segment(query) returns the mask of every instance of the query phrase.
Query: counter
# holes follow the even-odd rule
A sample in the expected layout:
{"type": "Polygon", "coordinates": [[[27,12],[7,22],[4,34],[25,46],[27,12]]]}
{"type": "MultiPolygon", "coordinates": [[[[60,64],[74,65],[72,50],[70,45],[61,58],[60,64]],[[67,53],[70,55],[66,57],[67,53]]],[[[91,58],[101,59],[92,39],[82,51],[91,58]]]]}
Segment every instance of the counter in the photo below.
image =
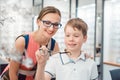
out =
{"type": "Polygon", "coordinates": [[[120,63],[108,61],[105,61],[102,63],[113,66],[120,67],[120,63]]]}

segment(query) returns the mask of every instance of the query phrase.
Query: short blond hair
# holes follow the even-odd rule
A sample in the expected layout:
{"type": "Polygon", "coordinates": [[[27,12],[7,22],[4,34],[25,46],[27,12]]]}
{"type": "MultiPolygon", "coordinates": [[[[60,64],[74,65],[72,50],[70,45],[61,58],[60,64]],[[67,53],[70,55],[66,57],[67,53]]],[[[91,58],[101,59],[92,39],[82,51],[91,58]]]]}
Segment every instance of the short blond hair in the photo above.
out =
{"type": "Polygon", "coordinates": [[[86,36],[87,35],[88,27],[86,23],[86,22],[79,18],[73,18],[69,20],[65,26],[64,31],[66,30],[66,27],[70,26],[74,28],[72,29],[77,29],[82,31],[83,35],[86,36]]]}

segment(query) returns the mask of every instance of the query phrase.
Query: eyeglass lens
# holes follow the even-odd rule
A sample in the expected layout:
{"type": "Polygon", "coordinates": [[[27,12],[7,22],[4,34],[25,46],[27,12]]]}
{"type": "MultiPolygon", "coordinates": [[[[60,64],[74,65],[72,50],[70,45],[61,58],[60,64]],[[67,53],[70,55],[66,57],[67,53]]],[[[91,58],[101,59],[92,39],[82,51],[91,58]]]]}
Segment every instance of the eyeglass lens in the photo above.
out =
{"type": "Polygon", "coordinates": [[[51,27],[52,26],[57,29],[61,27],[62,25],[59,23],[53,23],[49,21],[42,20],[42,21],[44,25],[44,26],[51,27]]]}

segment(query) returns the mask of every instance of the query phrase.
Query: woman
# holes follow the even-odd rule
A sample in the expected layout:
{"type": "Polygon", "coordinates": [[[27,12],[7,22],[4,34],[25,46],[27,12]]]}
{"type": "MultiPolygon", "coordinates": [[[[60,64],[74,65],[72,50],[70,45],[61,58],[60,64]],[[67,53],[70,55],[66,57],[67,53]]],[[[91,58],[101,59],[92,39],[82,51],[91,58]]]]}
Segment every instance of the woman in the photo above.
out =
{"type": "MultiPolygon", "coordinates": [[[[54,42],[54,39],[51,39],[52,37],[57,31],[61,26],[60,22],[61,20],[61,15],[60,11],[56,8],[51,6],[46,6],[48,7],[43,8],[40,13],[37,19],[38,30],[34,31],[35,32],[28,33],[29,37],[29,40],[26,52],[24,55],[23,53],[25,49],[26,44],[25,42],[25,38],[22,36],[18,37],[16,41],[15,40],[15,45],[16,49],[22,53],[22,55],[29,59],[32,59],[33,64],[32,67],[27,67],[26,65],[22,64],[23,60],[23,57],[22,60],[18,61],[14,60],[15,59],[10,60],[9,69],[9,76],[10,80],[33,80],[34,78],[36,67],[37,62],[35,56],[36,49],[37,50],[43,45],[44,45],[48,46],[48,42],[49,44],[50,40],[53,40],[54,42]]],[[[53,49],[53,51],[57,52],[58,51],[59,51],[58,43],[56,41],[53,49]]]]}

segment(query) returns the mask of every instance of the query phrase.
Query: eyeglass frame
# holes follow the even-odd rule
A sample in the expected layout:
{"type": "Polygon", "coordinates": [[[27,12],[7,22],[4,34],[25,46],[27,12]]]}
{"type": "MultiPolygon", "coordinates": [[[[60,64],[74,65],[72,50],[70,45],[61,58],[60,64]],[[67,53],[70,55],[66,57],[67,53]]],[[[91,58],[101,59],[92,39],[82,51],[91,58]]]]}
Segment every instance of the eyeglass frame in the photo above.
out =
{"type": "Polygon", "coordinates": [[[49,27],[53,26],[53,28],[58,29],[63,25],[61,23],[53,23],[50,21],[45,20],[41,20],[41,22],[42,22],[44,26],[49,27]],[[49,25],[46,23],[49,22],[49,25]],[[57,24],[57,26],[55,25],[57,24]]]}

